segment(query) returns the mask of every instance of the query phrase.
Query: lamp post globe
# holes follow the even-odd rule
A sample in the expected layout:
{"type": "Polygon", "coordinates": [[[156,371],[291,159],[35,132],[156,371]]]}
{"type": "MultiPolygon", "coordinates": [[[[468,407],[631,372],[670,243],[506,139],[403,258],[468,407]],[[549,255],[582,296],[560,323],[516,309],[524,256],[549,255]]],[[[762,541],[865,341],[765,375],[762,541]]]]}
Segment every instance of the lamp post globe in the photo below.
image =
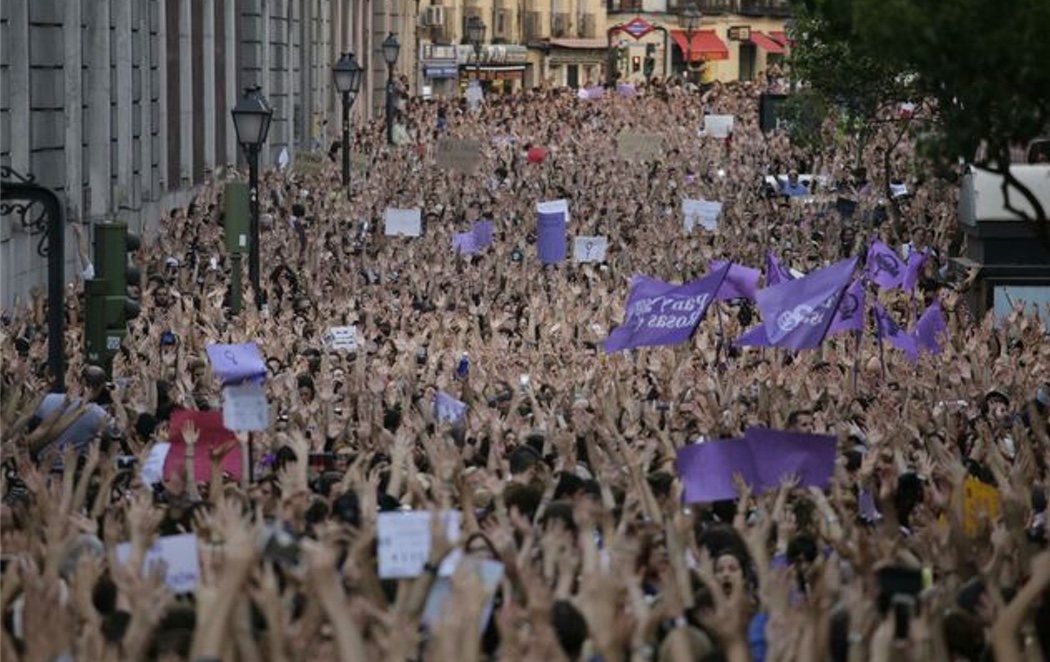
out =
{"type": "Polygon", "coordinates": [[[359,91],[365,69],[357,62],[353,53],[343,53],[340,58],[332,67],[334,84],[341,97],[342,107],[342,181],[348,197],[351,195],[350,182],[350,109],[354,102],[359,91]]]}
{"type": "Polygon", "coordinates": [[[244,94],[231,111],[237,139],[245,154],[249,168],[250,235],[249,258],[249,276],[257,306],[261,308],[263,304],[263,296],[260,283],[259,191],[258,166],[260,149],[266,140],[273,115],[273,111],[263,95],[259,86],[252,86],[245,89],[244,94]]]}
{"type": "Polygon", "coordinates": [[[481,47],[484,40],[487,26],[480,17],[475,15],[468,18],[466,26],[466,33],[468,41],[472,44],[475,55],[475,79],[480,87],[480,69],[481,47]]]}

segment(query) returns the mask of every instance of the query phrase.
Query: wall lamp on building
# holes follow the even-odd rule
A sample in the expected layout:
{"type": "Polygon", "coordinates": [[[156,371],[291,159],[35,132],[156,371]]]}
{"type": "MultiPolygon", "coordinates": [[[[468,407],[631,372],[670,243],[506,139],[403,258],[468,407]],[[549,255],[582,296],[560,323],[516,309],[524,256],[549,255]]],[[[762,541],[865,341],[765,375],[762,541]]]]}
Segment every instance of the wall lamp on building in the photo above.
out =
{"type": "Polygon", "coordinates": [[[394,67],[398,59],[400,48],[400,43],[396,35],[392,31],[382,43],[383,56],[388,68],[388,74],[386,88],[386,117],[387,141],[389,145],[394,145],[394,114],[395,110],[394,99],[394,67]]]}
{"type": "Polygon", "coordinates": [[[343,53],[340,58],[332,67],[334,85],[340,94],[342,103],[342,182],[348,198],[351,198],[350,177],[351,164],[350,149],[350,110],[360,89],[365,69],[357,62],[353,53],[343,53]]]}
{"type": "Polygon", "coordinates": [[[249,258],[249,275],[257,306],[261,308],[263,300],[260,284],[260,263],[258,165],[261,146],[265,143],[272,118],[273,111],[262,94],[260,86],[253,86],[245,89],[244,95],[237,103],[231,112],[237,139],[247,158],[249,169],[250,237],[249,258]]]}
{"type": "Polygon", "coordinates": [[[482,19],[477,16],[472,16],[467,19],[466,29],[468,41],[472,44],[475,55],[475,78],[480,86],[480,73],[481,45],[485,38],[486,26],[482,19]]]}

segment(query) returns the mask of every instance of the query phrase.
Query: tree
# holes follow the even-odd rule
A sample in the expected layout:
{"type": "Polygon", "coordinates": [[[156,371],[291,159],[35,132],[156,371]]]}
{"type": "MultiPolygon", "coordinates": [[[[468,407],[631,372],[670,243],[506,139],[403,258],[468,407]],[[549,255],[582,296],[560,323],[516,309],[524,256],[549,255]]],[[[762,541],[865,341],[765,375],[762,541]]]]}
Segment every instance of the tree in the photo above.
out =
{"type": "Polygon", "coordinates": [[[1003,178],[1002,189],[1007,208],[1020,219],[1032,222],[1038,237],[1050,246],[1050,221],[1038,198],[1009,171],[1011,145],[1024,145],[1050,130],[1050,43],[1045,32],[1050,23],[1050,2],[1041,0],[796,0],[796,7],[804,18],[792,60],[803,78],[813,77],[813,86],[830,95],[864,100],[865,87],[858,93],[855,81],[841,79],[853,69],[875,88],[889,80],[904,81],[922,98],[932,102],[937,125],[920,147],[936,166],[947,167],[962,158],[1003,178]],[[1033,214],[1017,206],[1012,192],[1026,200],[1033,214]],[[821,64],[830,70],[821,73],[821,64]]]}

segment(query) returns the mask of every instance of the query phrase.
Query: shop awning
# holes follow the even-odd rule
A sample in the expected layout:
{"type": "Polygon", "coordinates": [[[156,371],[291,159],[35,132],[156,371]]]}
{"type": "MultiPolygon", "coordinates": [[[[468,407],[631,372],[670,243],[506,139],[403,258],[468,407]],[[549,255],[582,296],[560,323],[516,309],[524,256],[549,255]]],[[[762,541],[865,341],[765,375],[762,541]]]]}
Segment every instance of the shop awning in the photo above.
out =
{"type": "Polygon", "coordinates": [[[763,33],[756,30],[751,30],[750,35],[750,41],[767,52],[773,54],[784,54],[784,47],[782,44],[763,33]]]}
{"type": "Polygon", "coordinates": [[[671,30],[671,35],[685,57],[688,57],[691,61],[706,60],[729,60],[728,48],[714,30],[705,30],[693,32],[690,44],[685,30],[671,30]]]}
{"type": "Polygon", "coordinates": [[[785,47],[790,47],[791,43],[785,31],[770,31],[769,35],[771,38],[785,47]]]}

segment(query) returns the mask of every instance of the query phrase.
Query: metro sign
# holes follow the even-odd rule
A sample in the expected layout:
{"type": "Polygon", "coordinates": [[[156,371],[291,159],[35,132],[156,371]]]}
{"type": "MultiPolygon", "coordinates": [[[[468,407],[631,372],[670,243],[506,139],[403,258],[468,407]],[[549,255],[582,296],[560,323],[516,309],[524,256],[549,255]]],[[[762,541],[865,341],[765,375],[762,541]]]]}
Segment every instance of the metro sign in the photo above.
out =
{"type": "Polygon", "coordinates": [[[654,29],[653,25],[641,17],[636,17],[622,27],[622,30],[626,32],[636,39],[640,39],[646,35],[654,29]]]}

